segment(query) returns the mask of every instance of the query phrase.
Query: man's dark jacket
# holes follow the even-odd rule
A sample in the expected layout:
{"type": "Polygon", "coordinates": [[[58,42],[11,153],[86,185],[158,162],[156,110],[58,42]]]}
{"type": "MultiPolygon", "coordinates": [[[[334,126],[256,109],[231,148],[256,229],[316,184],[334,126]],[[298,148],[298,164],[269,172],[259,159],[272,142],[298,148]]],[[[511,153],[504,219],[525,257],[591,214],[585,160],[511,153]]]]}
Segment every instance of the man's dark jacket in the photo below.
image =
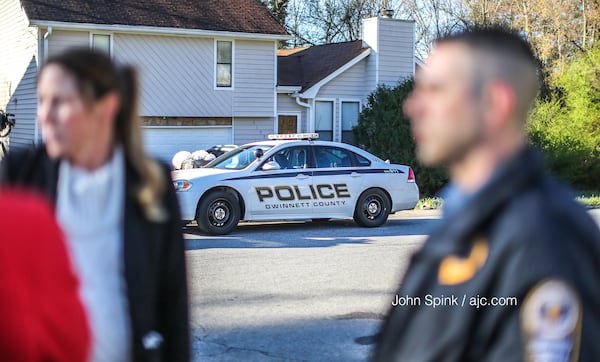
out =
{"type": "Polygon", "coordinates": [[[473,196],[460,211],[444,219],[419,251],[412,258],[409,268],[397,293],[401,297],[421,297],[421,305],[391,307],[374,354],[374,361],[405,361],[410,362],[433,361],[525,361],[526,340],[523,330],[524,319],[523,305],[527,304],[526,296],[537,285],[546,280],[559,280],[572,287],[582,305],[581,334],[579,361],[598,361],[600,357],[600,236],[598,228],[585,209],[576,203],[568,189],[545,174],[541,156],[533,150],[523,150],[501,168],[487,185],[473,196]],[[476,241],[483,241],[488,248],[481,258],[484,262],[472,277],[458,276],[457,282],[443,283],[442,263],[455,256],[450,262],[456,264],[471,257],[476,241]],[[477,308],[469,305],[471,297],[516,297],[517,306],[490,306],[477,308]],[[425,305],[427,294],[434,297],[453,296],[458,298],[458,305],[434,307],[425,305]]]}
{"type": "MultiPolygon", "coordinates": [[[[124,231],[124,256],[125,276],[132,332],[133,361],[156,362],[170,362],[189,361],[189,345],[188,302],[184,247],[181,230],[180,213],[174,190],[169,183],[162,201],[169,214],[169,219],[163,223],[150,222],[145,216],[136,198],[134,193],[140,182],[139,176],[126,160],[125,180],[124,231]],[[156,343],[162,337],[162,343],[156,343]]],[[[59,173],[59,161],[50,160],[42,146],[25,152],[11,152],[2,162],[0,169],[0,181],[4,184],[18,185],[35,189],[42,192],[55,204],[57,193],[57,184],[59,173]]],[[[165,166],[165,181],[171,180],[165,166]]]]}

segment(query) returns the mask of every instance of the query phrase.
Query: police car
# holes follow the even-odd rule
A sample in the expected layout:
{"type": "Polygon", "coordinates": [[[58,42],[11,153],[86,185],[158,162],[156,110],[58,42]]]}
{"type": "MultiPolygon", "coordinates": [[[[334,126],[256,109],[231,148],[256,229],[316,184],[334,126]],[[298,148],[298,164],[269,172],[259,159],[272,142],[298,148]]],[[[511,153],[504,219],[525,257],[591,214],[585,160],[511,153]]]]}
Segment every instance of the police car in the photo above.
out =
{"type": "Polygon", "coordinates": [[[404,165],[390,164],[363,150],[348,144],[316,140],[318,133],[269,135],[269,140],[247,144],[226,153],[202,168],[178,170],[171,173],[182,211],[183,220],[196,220],[200,228],[211,234],[226,234],[234,230],[240,220],[251,221],[309,219],[325,219],[353,217],[358,224],[367,227],[376,227],[385,223],[389,214],[401,210],[414,208],[419,198],[419,193],[412,168],[404,165]]]}

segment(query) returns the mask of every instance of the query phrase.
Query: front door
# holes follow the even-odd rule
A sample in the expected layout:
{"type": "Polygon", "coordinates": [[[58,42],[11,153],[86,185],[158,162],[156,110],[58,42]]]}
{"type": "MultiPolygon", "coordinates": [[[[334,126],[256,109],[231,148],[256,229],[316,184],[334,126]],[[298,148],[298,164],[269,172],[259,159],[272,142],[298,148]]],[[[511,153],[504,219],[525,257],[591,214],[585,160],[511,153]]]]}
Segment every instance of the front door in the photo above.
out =
{"type": "Polygon", "coordinates": [[[278,133],[280,134],[284,134],[297,133],[298,119],[299,118],[295,115],[279,115],[278,118],[278,133]]]}
{"type": "Polygon", "coordinates": [[[252,220],[271,219],[289,219],[310,218],[312,214],[312,204],[314,197],[311,191],[312,181],[312,170],[308,168],[308,147],[304,146],[280,147],[277,152],[268,157],[257,167],[249,181],[246,198],[246,206],[252,220]]]}

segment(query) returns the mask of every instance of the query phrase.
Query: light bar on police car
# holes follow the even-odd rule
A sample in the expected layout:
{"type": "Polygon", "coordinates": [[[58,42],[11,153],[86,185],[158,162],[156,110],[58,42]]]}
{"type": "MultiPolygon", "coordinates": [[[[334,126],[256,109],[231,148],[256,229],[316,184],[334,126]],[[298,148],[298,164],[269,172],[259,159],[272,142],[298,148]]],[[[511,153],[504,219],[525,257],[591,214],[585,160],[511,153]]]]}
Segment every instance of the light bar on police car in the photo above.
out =
{"type": "Polygon", "coordinates": [[[269,134],[268,137],[269,140],[312,140],[320,138],[318,133],[290,133],[288,134],[269,134]]]}

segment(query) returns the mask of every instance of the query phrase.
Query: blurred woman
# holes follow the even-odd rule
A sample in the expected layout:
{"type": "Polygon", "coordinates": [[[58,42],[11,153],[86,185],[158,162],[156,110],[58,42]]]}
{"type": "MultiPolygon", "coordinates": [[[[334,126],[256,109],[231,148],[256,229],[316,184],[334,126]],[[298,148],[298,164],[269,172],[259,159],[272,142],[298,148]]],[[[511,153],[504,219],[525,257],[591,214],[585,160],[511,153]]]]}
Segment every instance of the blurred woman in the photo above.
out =
{"type": "Polygon", "coordinates": [[[168,168],[147,157],[143,151],[141,131],[137,115],[137,88],[134,70],[129,67],[119,68],[104,54],[85,48],[77,48],[48,59],[38,75],[38,119],[44,139],[44,145],[28,152],[9,154],[3,165],[3,182],[33,187],[43,192],[53,201],[58,221],[66,234],[70,256],[81,283],[80,295],[86,310],[92,334],[91,361],[189,361],[188,302],[184,250],[178,205],[169,177],[168,168]]]}

